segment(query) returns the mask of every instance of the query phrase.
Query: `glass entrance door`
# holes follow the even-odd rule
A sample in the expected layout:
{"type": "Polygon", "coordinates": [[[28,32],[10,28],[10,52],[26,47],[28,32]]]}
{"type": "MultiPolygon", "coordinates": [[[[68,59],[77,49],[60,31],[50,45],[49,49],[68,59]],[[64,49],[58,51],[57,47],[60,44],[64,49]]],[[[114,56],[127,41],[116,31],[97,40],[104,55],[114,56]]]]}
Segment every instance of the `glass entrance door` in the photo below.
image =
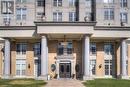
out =
{"type": "Polygon", "coordinates": [[[70,78],[71,76],[71,64],[69,63],[61,63],[60,62],[59,67],[60,78],[70,78]]]}

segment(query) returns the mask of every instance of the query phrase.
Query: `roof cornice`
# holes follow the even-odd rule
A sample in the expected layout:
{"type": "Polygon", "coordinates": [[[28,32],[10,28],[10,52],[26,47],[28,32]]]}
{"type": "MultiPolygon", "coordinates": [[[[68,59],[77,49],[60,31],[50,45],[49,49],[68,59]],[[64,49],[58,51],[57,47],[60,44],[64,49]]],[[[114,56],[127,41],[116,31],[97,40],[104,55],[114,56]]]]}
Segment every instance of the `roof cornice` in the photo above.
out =
{"type": "Polygon", "coordinates": [[[126,31],[124,30],[130,31],[130,27],[126,26],[95,26],[95,28],[93,29],[98,30],[119,30],[124,31],[122,30],[126,31]]]}
{"type": "Polygon", "coordinates": [[[95,26],[97,22],[96,21],[86,22],[51,22],[47,21],[43,22],[35,22],[37,21],[33,22],[37,25],[35,26],[95,26]]]}
{"type": "Polygon", "coordinates": [[[0,26],[0,30],[35,30],[36,28],[36,26],[0,26]]]}

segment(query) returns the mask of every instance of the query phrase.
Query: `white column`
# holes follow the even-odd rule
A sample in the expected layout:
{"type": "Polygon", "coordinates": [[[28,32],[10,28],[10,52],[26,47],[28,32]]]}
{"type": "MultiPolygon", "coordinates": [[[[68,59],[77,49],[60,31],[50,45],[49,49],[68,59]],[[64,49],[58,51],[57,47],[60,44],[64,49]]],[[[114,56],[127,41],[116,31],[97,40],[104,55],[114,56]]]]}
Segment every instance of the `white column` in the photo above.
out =
{"type": "Polygon", "coordinates": [[[126,67],[126,63],[127,55],[126,51],[127,53],[126,48],[126,41],[124,40],[123,39],[121,44],[122,48],[122,52],[121,50],[122,55],[121,53],[122,57],[121,56],[122,60],[121,58],[122,62],[122,77],[124,80],[127,76],[127,74],[126,71],[127,73],[126,67]]]}
{"type": "Polygon", "coordinates": [[[89,49],[90,41],[89,36],[86,35],[84,39],[84,75],[83,79],[85,80],[90,79],[90,69],[89,64],[90,66],[89,59],[89,49]]]}
{"type": "Polygon", "coordinates": [[[5,42],[4,55],[4,78],[7,79],[9,78],[10,74],[10,41],[6,39],[5,42]]]}
{"type": "Polygon", "coordinates": [[[41,79],[46,80],[47,80],[48,70],[47,72],[48,69],[47,65],[48,66],[47,50],[47,40],[46,36],[42,36],[41,41],[41,79]]]}

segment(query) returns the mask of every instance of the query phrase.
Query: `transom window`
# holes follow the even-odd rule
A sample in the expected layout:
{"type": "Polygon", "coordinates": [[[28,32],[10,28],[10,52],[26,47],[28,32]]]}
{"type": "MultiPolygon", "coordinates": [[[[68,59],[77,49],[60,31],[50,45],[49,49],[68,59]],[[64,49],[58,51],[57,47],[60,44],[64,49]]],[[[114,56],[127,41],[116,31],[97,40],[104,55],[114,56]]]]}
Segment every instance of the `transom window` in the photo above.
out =
{"type": "Polygon", "coordinates": [[[62,21],[62,12],[53,12],[53,21],[62,21]]]}
{"type": "Polygon", "coordinates": [[[37,0],[37,6],[39,7],[43,7],[44,5],[44,0],[37,0]]]}
{"type": "Polygon", "coordinates": [[[18,43],[16,46],[16,51],[18,55],[22,55],[26,54],[27,47],[26,43],[18,43]]]}
{"type": "Polygon", "coordinates": [[[114,53],[113,49],[114,51],[114,49],[112,44],[106,44],[105,43],[104,48],[105,55],[113,55],[114,53]]]}
{"type": "Polygon", "coordinates": [[[28,1],[26,0],[16,0],[17,5],[18,4],[25,3],[28,1]]]}
{"type": "Polygon", "coordinates": [[[27,9],[25,8],[16,8],[16,19],[19,20],[26,20],[27,13],[27,9]]]}
{"type": "Polygon", "coordinates": [[[62,6],[62,0],[53,0],[53,6],[60,7],[62,6]]]}
{"type": "Polygon", "coordinates": [[[58,52],[57,50],[58,53],[56,54],[61,55],[68,54],[72,54],[73,50],[72,42],[61,42],[59,43],[58,44],[58,52]]]}
{"type": "Polygon", "coordinates": [[[76,21],[76,12],[69,12],[69,21],[70,21],[73,22],[71,21],[76,21]]]}
{"type": "Polygon", "coordinates": [[[36,43],[35,45],[34,43],[34,56],[36,57],[41,55],[41,51],[40,47],[41,49],[40,43],[36,43]]]}
{"type": "Polygon", "coordinates": [[[16,62],[16,76],[25,76],[26,74],[26,60],[24,59],[17,59],[16,62]]]}
{"type": "Polygon", "coordinates": [[[114,20],[114,8],[104,8],[104,20],[114,20]]]}
{"type": "Polygon", "coordinates": [[[114,3],[114,0],[104,0],[104,3],[108,4],[109,3],[114,3]]]}
{"type": "Polygon", "coordinates": [[[90,55],[96,55],[96,44],[95,43],[91,43],[90,46],[90,55]]]}
{"type": "Polygon", "coordinates": [[[128,19],[127,21],[128,17],[127,14],[129,13],[120,13],[120,21],[124,23],[127,23],[128,19]]]}
{"type": "Polygon", "coordinates": [[[127,7],[127,0],[120,0],[120,6],[123,7],[127,7]]]}

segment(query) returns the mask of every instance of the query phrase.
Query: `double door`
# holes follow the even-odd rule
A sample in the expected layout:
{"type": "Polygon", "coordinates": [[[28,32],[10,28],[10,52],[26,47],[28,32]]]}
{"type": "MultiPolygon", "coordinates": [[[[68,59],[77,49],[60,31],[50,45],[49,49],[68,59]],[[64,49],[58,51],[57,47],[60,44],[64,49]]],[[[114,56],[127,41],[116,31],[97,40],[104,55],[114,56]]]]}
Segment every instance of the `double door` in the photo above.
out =
{"type": "Polygon", "coordinates": [[[60,63],[59,66],[59,72],[60,78],[70,78],[71,76],[71,63],[60,63]]]}

